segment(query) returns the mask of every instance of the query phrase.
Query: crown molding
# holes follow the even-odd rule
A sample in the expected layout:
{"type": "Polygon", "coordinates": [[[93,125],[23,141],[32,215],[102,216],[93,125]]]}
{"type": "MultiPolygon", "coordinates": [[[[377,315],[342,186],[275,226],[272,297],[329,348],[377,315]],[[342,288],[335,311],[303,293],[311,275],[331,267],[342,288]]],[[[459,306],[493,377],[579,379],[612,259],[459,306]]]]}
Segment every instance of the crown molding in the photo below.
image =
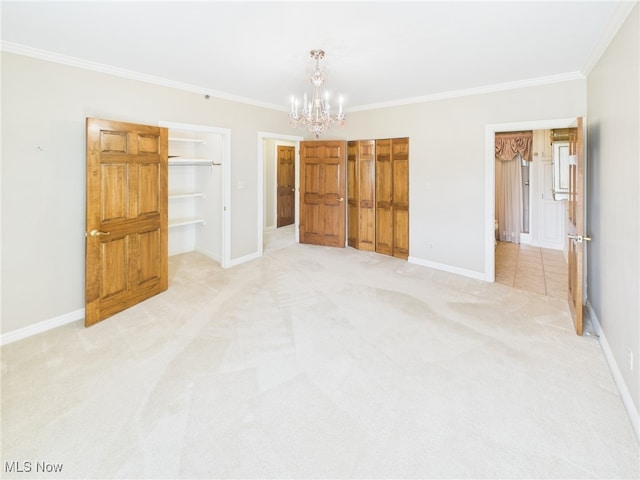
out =
{"type": "Polygon", "coordinates": [[[585,76],[580,72],[567,72],[569,73],[533,78],[519,81],[509,82],[453,91],[449,91],[436,94],[397,100],[398,101],[385,102],[361,106],[348,109],[347,112],[365,111],[368,110],[401,106],[420,103],[431,102],[454,98],[495,92],[514,89],[532,87],[543,85],[576,80],[584,80],[585,76]]]}
{"type": "Polygon", "coordinates": [[[220,99],[276,110],[286,111],[287,109],[281,105],[275,105],[223,92],[212,90],[205,87],[171,80],[160,77],[145,74],[104,64],[89,61],[75,57],[60,54],[15,43],[2,41],[0,45],[0,51],[16,54],[70,66],[120,77],[204,95],[209,95],[220,99]]]}
{"type": "MultiPolygon", "coordinates": [[[[209,89],[205,87],[175,81],[103,64],[9,42],[0,42],[0,51],[21,55],[84,69],[185,91],[214,97],[226,100],[279,111],[287,111],[286,107],[272,104],[209,89]]],[[[543,85],[574,80],[582,80],[586,77],[580,72],[570,72],[566,73],[517,81],[490,85],[423,96],[401,99],[394,101],[371,104],[345,109],[347,113],[415,104],[454,98],[543,85]]]]}
{"type": "Polygon", "coordinates": [[[638,0],[628,1],[619,2],[612,16],[584,65],[581,71],[585,77],[588,76],[606,50],[613,39],[635,6],[639,4],[638,0]]]}

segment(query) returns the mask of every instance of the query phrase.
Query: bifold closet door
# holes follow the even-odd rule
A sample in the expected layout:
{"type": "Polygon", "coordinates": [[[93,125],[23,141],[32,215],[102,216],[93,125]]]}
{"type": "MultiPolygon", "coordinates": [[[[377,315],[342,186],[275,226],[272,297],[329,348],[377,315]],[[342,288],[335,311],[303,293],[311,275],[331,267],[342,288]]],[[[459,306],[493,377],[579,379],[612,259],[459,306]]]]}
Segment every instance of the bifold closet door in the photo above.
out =
{"type": "Polygon", "coordinates": [[[375,251],[375,231],[376,227],[375,218],[375,140],[364,140],[362,141],[352,141],[348,143],[348,219],[349,229],[348,242],[350,246],[362,250],[375,251]]]}
{"type": "Polygon", "coordinates": [[[408,174],[409,144],[408,138],[377,140],[375,144],[376,170],[376,252],[404,259],[408,259],[409,239],[409,178],[408,174]]]}

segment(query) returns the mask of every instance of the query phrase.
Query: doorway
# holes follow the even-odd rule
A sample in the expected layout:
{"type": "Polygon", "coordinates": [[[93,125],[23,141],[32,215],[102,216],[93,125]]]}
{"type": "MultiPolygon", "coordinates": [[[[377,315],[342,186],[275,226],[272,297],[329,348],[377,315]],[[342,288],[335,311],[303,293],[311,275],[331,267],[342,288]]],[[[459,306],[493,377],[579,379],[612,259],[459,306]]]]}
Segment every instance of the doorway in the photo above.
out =
{"type": "MultiPolygon", "coordinates": [[[[496,240],[495,205],[496,168],[495,163],[495,134],[499,132],[532,130],[537,131],[575,127],[576,123],[576,118],[559,119],[487,125],[485,130],[486,160],[486,192],[485,203],[486,207],[485,214],[486,235],[485,240],[485,281],[496,282],[496,258],[500,247],[496,240]]],[[[532,185],[530,189],[529,198],[531,207],[530,211],[536,208],[531,201],[532,196],[545,195],[532,185]]],[[[542,259],[543,254],[542,250],[546,246],[528,245],[535,249],[533,256],[538,256],[542,259]]],[[[541,173],[537,171],[531,171],[530,180],[539,181],[540,175],[544,175],[544,168],[541,173]]],[[[522,245],[518,245],[517,251],[508,253],[504,252],[506,256],[510,256],[513,261],[514,255],[519,256],[522,251],[522,245]]],[[[566,243],[564,234],[561,243],[566,243]]],[[[523,257],[530,255],[528,251],[523,257]]],[[[566,246],[562,249],[566,251],[566,246]]]]}
{"type": "Polygon", "coordinates": [[[298,241],[299,211],[299,153],[301,137],[267,132],[258,132],[258,185],[259,189],[258,196],[258,251],[261,256],[266,251],[282,248],[298,241]],[[279,147],[293,148],[293,177],[294,183],[293,187],[295,191],[289,200],[293,201],[292,207],[293,215],[292,223],[286,222],[278,227],[278,198],[279,194],[278,183],[278,153],[279,147]]]}

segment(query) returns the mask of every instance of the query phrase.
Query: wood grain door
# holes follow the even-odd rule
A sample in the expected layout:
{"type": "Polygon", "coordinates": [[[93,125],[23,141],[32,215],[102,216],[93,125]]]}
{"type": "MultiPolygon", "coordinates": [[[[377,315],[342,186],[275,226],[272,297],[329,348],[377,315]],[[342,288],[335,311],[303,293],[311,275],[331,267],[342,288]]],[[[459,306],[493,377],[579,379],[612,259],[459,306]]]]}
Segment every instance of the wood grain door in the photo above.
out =
{"type": "Polygon", "coordinates": [[[89,326],[163,291],[168,288],[167,199],[167,156],[168,134],[165,128],[88,118],[86,128],[87,167],[86,176],[86,260],[85,325],[89,326]]]}
{"type": "Polygon", "coordinates": [[[409,143],[409,138],[398,138],[391,140],[393,179],[393,250],[392,255],[399,258],[407,259],[409,250],[409,143]]]}
{"type": "Polygon", "coordinates": [[[577,119],[577,127],[575,133],[570,133],[569,146],[569,196],[567,204],[568,216],[568,299],[576,333],[581,336],[583,332],[583,268],[584,242],[591,239],[585,235],[584,228],[584,135],[585,123],[581,117],[577,119]]]}
{"type": "Polygon", "coordinates": [[[292,146],[285,146],[279,145],[277,151],[277,227],[287,226],[294,223],[295,213],[295,148],[292,146]]]}
{"type": "Polygon", "coordinates": [[[408,138],[376,140],[376,190],[375,194],[376,208],[376,252],[404,259],[408,259],[409,239],[409,180],[408,173],[409,145],[408,138]]]}
{"type": "Polygon", "coordinates": [[[301,142],[300,175],[300,243],[339,247],[345,247],[346,219],[346,212],[344,200],[346,193],[346,141],[307,141],[301,142]]]}
{"type": "Polygon", "coordinates": [[[375,213],[376,209],[375,202],[375,140],[362,140],[348,142],[348,193],[348,244],[355,248],[367,251],[375,251],[375,213]]]}

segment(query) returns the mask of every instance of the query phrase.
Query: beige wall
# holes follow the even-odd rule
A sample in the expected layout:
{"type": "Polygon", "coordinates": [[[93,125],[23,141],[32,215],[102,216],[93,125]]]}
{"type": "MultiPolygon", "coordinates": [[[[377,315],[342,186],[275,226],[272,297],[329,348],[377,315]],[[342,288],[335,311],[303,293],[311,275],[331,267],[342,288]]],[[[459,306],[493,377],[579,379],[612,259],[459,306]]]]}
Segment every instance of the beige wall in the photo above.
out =
{"type": "Polygon", "coordinates": [[[588,299],[597,317],[616,364],[635,404],[636,413],[640,408],[639,358],[640,352],[640,149],[640,34],[640,8],[636,6],[587,78],[588,112],[588,213],[587,218],[588,230],[594,240],[588,244],[588,299]],[[633,371],[629,368],[628,350],[633,353],[634,360],[633,371]]]}
{"type": "Polygon", "coordinates": [[[410,257],[432,263],[449,266],[471,273],[484,274],[487,267],[485,263],[486,222],[485,187],[485,126],[489,124],[545,120],[583,116],[586,112],[586,83],[583,79],[553,84],[450,99],[407,106],[348,114],[346,132],[349,139],[410,137],[410,257]]]}
{"type": "MultiPolygon", "coordinates": [[[[199,95],[16,55],[3,53],[2,89],[3,139],[3,269],[2,333],[7,332],[83,308],[84,256],[84,117],[89,116],[152,124],[160,120],[231,128],[231,174],[232,260],[258,252],[257,237],[257,131],[302,135],[303,131],[290,129],[284,113],[199,95]],[[245,189],[233,188],[242,180],[245,189]]],[[[410,254],[413,258],[482,274],[485,270],[485,128],[486,124],[574,117],[586,114],[586,82],[579,80],[405,106],[350,113],[345,130],[333,130],[325,138],[352,139],[410,137],[410,254]]]]}
{"type": "Polygon", "coordinates": [[[85,116],[156,125],[159,120],[231,128],[231,260],[257,252],[257,206],[257,131],[292,133],[284,113],[214,98],[207,100],[201,95],[2,52],[2,334],[82,309],[84,305],[85,155],[85,116]],[[241,180],[246,186],[242,189],[234,188],[241,180]]]}

